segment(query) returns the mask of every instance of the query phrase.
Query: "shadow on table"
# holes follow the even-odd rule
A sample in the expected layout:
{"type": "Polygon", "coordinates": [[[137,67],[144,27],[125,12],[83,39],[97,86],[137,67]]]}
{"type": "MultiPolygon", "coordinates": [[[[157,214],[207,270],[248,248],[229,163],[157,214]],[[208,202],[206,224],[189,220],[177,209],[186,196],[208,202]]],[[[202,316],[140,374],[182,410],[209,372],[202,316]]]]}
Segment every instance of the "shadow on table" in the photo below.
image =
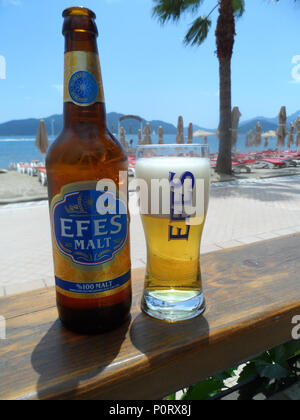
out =
{"type": "Polygon", "coordinates": [[[209,343],[209,326],[205,316],[201,316],[193,320],[187,321],[181,323],[171,324],[153,319],[142,313],[136,317],[131,326],[130,331],[130,335],[132,343],[139,351],[146,355],[151,368],[147,367],[147,372],[156,372],[151,378],[144,377],[149,387],[153,389],[155,398],[159,398],[163,396],[162,394],[172,389],[172,393],[187,386],[186,379],[186,368],[192,363],[189,359],[191,355],[199,351],[199,336],[201,336],[201,347],[209,343]],[[182,363],[183,359],[187,363],[182,363]],[[197,345],[193,345],[196,341],[197,345]]]}
{"type": "Polygon", "coordinates": [[[40,376],[37,385],[38,398],[43,399],[56,399],[72,397],[73,398],[80,394],[79,385],[99,375],[106,367],[112,363],[119,353],[122,343],[124,340],[130,324],[129,320],[122,327],[104,335],[93,335],[88,336],[77,335],[70,332],[63,327],[58,319],[51,327],[47,333],[36,347],[32,355],[32,366],[40,376]]]}
{"type": "Polygon", "coordinates": [[[208,342],[209,336],[209,326],[204,314],[192,320],[176,323],[168,323],[154,319],[141,312],[133,321],[130,330],[130,336],[132,344],[141,352],[145,354],[154,354],[158,350],[162,351],[165,348],[171,350],[179,347],[182,349],[192,343],[194,339],[199,339],[199,335],[203,337],[203,343],[208,342]]]}

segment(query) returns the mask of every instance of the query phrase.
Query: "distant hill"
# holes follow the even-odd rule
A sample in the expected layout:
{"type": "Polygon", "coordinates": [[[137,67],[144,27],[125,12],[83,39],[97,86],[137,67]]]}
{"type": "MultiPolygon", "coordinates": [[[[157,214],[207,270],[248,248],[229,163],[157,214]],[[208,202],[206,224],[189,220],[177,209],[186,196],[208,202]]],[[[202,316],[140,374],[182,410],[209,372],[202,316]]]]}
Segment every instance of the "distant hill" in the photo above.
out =
{"type": "MultiPolygon", "coordinates": [[[[38,128],[40,120],[38,119],[27,119],[25,120],[15,120],[0,124],[0,136],[32,136],[36,135],[38,128]]],[[[61,131],[63,124],[63,119],[62,115],[54,115],[47,118],[44,118],[46,125],[47,130],[50,135],[52,132],[52,120],[53,124],[56,135],[61,131]]]]}
{"type": "MultiPolygon", "coordinates": [[[[0,136],[16,136],[20,137],[27,136],[34,136],[36,135],[40,119],[27,119],[23,120],[15,120],[0,124],[0,136]]],[[[239,126],[239,134],[245,134],[249,131],[254,129],[257,122],[261,122],[263,131],[276,130],[278,126],[278,117],[268,118],[261,116],[246,121],[242,121],[239,126]]],[[[53,115],[44,119],[48,133],[51,136],[53,127],[55,135],[58,135],[61,131],[63,127],[63,115],[53,115]]],[[[164,134],[176,135],[177,130],[176,126],[170,123],[158,120],[148,121],[143,118],[143,128],[147,122],[150,122],[151,128],[156,134],[159,127],[162,126],[164,130],[164,134]]],[[[107,114],[107,124],[109,129],[115,133],[118,133],[118,126],[119,118],[126,114],[111,112],[107,114]]],[[[128,136],[131,125],[133,134],[137,134],[141,122],[131,119],[122,121],[122,125],[125,129],[128,136]]],[[[287,127],[291,122],[295,122],[296,118],[300,115],[300,110],[287,117],[287,127]]],[[[194,125],[194,131],[201,129],[216,132],[216,129],[211,129],[194,125]]],[[[185,135],[187,135],[187,128],[185,128],[185,135]]]]}
{"type": "MultiPolygon", "coordinates": [[[[41,119],[27,119],[23,120],[15,120],[0,124],[0,136],[35,136],[37,132],[40,120],[41,119]]],[[[51,135],[54,129],[54,134],[58,135],[61,131],[63,127],[63,115],[53,115],[44,119],[49,136],[51,135]]],[[[162,126],[165,134],[177,134],[177,128],[172,124],[158,120],[150,121],[151,129],[157,133],[158,128],[162,126]]],[[[126,115],[114,112],[112,112],[107,114],[107,124],[109,129],[115,133],[118,133],[118,126],[119,118],[126,115]]],[[[125,129],[126,133],[129,134],[130,126],[132,126],[132,131],[135,135],[141,127],[140,122],[136,120],[131,119],[122,121],[122,125],[125,129]]],[[[148,121],[143,118],[143,128],[148,121]]],[[[200,129],[200,127],[194,124],[194,130],[200,129]]]]}

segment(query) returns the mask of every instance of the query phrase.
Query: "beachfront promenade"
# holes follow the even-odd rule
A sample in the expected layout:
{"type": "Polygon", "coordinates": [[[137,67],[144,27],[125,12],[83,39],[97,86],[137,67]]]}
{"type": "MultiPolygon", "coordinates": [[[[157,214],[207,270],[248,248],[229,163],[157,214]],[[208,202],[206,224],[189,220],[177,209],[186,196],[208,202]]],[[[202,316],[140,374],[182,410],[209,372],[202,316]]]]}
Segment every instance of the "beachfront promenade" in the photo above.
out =
{"type": "MultiPolygon", "coordinates": [[[[300,232],[300,176],[259,180],[245,180],[244,182],[220,183],[212,186],[210,206],[202,244],[201,253],[206,253],[226,248],[239,246],[294,233],[300,232]]],[[[3,246],[0,255],[1,274],[0,279],[0,296],[8,295],[54,285],[48,209],[47,202],[43,202],[12,204],[5,206],[0,206],[0,226],[1,238],[3,246]]],[[[146,260],[146,249],[143,231],[139,215],[133,215],[131,219],[131,242],[132,264],[133,268],[144,267],[146,260]]]]}

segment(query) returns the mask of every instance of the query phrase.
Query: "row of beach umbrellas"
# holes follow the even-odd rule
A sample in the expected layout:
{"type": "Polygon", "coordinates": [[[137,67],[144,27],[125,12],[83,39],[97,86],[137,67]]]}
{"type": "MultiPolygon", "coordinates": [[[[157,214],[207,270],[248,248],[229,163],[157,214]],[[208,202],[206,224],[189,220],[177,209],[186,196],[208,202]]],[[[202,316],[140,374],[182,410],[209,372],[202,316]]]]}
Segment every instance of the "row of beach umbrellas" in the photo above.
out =
{"type": "MultiPolygon", "coordinates": [[[[295,143],[298,148],[300,148],[300,116],[296,119],[295,124],[290,122],[289,130],[287,130],[287,118],[286,107],[282,106],[278,116],[278,126],[277,130],[270,130],[263,133],[261,123],[257,122],[254,130],[247,133],[246,138],[246,147],[257,147],[261,146],[263,139],[265,148],[269,147],[269,139],[277,138],[277,147],[279,150],[285,147],[285,141],[287,136],[287,147],[290,149],[295,143]]],[[[216,133],[202,129],[195,132],[193,130],[193,125],[191,122],[188,127],[188,144],[192,144],[194,138],[199,138],[204,140],[206,144],[209,136],[215,135],[220,138],[219,128],[216,133]]],[[[238,107],[234,107],[232,110],[231,133],[232,146],[235,150],[237,142],[239,122],[242,115],[238,107]]],[[[151,128],[148,122],[144,130],[144,138],[142,138],[142,133],[139,129],[138,144],[152,144],[151,132],[151,128]]],[[[177,129],[176,144],[185,144],[183,117],[179,115],[177,129]]],[[[159,137],[159,144],[163,144],[163,129],[161,126],[158,131],[159,137]]],[[[125,136],[123,141],[126,143],[125,136]]]]}
{"type": "Polygon", "coordinates": [[[300,116],[296,119],[295,123],[291,122],[289,126],[289,130],[287,130],[287,118],[286,107],[282,107],[279,113],[278,118],[278,127],[276,131],[272,130],[262,133],[262,127],[260,122],[257,122],[256,126],[254,131],[249,131],[246,136],[246,147],[253,147],[251,146],[259,147],[264,139],[264,148],[267,148],[269,145],[269,139],[277,138],[277,147],[279,150],[285,147],[287,137],[287,146],[289,150],[295,143],[298,148],[300,147],[300,116]]]}
{"type": "MultiPolygon", "coordinates": [[[[207,138],[215,134],[214,132],[210,132],[205,130],[198,130],[194,132],[192,123],[189,123],[188,128],[188,132],[187,141],[188,145],[193,143],[194,138],[203,138],[205,143],[207,143],[207,138]]],[[[150,123],[146,123],[143,133],[141,129],[138,130],[138,145],[149,145],[153,144],[151,133],[152,133],[150,123]]],[[[184,128],[183,117],[179,116],[178,120],[176,140],[176,144],[185,144],[184,128]]],[[[119,131],[119,139],[123,146],[127,147],[126,137],[126,133],[124,127],[120,126],[119,131]]],[[[158,144],[164,144],[164,133],[163,128],[161,125],[158,129],[158,144]]]]}
{"type": "MultiPolygon", "coordinates": [[[[287,130],[287,118],[286,107],[282,106],[278,116],[278,126],[277,131],[271,130],[263,133],[261,123],[257,122],[254,130],[248,132],[246,136],[246,147],[259,147],[264,140],[264,147],[268,148],[269,139],[277,138],[277,147],[280,151],[285,145],[285,141],[287,137],[287,146],[289,149],[295,144],[300,149],[300,116],[296,119],[295,124],[290,122],[289,130],[287,130]]],[[[45,121],[41,119],[36,138],[36,145],[44,156],[49,146],[49,142],[46,128],[45,121]]],[[[195,138],[203,139],[206,144],[208,141],[208,137],[214,135],[219,136],[219,130],[215,133],[210,131],[202,130],[193,131],[193,123],[189,123],[188,130],[187,143],[192,144],[195,138]]],[[[235,148],[237,143],[239,121],[242,114],[237,106],[232,109],[232,147],[235,148]]],[[[147,123],[142,134],[142,129],[138,130],[138,144],[143,145],[152,144],[151,129],[150,123],[147,123]]],[[[178,144],[185,144],[183,116],[179,116],[178,120],[176,142],[178,144]]],[[[127,149],[126,134],[124,127],[119,126],[119,139],[123,146],[127,149]]],[[[158,130],[158,144],[164,144],[164,135],[163,128],[161,125],[158,130]]]]}
{"type": "MultiPolygon", "coordinates": [[[[35,145],[40,151],[42,155],[45,155],[49,146],[49,141],[45,121],[41,119],[37,132],[35,145]]],[[[188,127],[188,143],[192,144],[194,138],[204,138],[204,141],[207,142],[207,137],[216,134],[214,133],[203,130],[199,130],[194,133],[193,130],[193,125],[191,122],[188,127]]],[[[138,144],[143,145],[152,144],[151,129],[150,123],[147,123],[144,129],[144,138],[142,135],[142,129],[138,130],[138,144]]],[[[185,144],[184,129],[183,118],[181,115],[178,119],[178,123],[176,141],[177,144],[185,144]]],[[[119,140],[126,149],[128,146],[126,140],[126,133],[124,127],[120,126],[119,129],[119,140]]],[[[163,128],[161,125],[158,130],[158,143],[163,145],[164,141],[163,135],[164,136],[163,128]]]]}
{"type": "MultiPolygon", "coordinates": [[[[208,137],[215,135],[219,136],[219,129],[217,133],[210,131],[200,129],[194,132],[192,123],[189,123],[188,130],[187,143],[192,145],[194,138],[204,139],[203,140],[206,145],[208,141],[208,137]]],[[[238,127],[241,114],[238,107],[234,107],[232,111],[232,146],[235,147],[237,142],[238,136],[238,127]]],[[[144,138],[142,135],[142,129],[138,130],[138,145],[147,145],[152,144],[151,130],[150,123],[147,123],[144,129],[144,138]]],[[[179,115],[178,120],[177,127],[176,144],[185,144],[184,128],[183,117],[179,115]]],[[[127,147],[126,139],[125,137],[126,133],[124,127],[120,126],[119,131],[119,139],[123,146],[127,147]]],[[[163,128],[160,126],[158,130],[159,144],[164,144],[163,135],[163,128]]]]}

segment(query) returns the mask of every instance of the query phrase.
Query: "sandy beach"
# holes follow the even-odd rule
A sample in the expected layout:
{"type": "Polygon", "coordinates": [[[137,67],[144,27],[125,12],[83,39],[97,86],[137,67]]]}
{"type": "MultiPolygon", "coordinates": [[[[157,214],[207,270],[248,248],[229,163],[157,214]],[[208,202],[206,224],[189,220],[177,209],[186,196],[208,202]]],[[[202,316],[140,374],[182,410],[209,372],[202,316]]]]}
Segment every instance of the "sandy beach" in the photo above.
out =
{"type": "Polygon", "coordinates": [[[9,171],[6,173],[0,174],[0,205],[11,203],[29,201],[33,201],[47,199],[47,188],[42,186],[38,181],[37,177],[31,177],[26,174],[24,175],[20,174],[16,171],[9,171]]]}

